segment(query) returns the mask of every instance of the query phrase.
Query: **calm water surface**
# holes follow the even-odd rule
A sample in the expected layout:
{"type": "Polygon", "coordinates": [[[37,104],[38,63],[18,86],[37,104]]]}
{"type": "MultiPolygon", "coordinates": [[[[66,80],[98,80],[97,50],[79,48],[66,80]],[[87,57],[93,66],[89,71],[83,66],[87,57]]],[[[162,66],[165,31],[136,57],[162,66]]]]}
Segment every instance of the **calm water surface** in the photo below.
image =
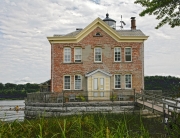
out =
{"type": "Polygon", "coordinates": [[[17,120],[22,121],[24,120],[24,111],[23,109],[25,108],[25,104],[24,102],[26,101],[22,100],[0,100],[0,120],[3,121],[13,121],[17,119],[17,120]],[[20,110],[18,111],[16,111],[14,110],[15,106],[19,106],[20,110]]]}

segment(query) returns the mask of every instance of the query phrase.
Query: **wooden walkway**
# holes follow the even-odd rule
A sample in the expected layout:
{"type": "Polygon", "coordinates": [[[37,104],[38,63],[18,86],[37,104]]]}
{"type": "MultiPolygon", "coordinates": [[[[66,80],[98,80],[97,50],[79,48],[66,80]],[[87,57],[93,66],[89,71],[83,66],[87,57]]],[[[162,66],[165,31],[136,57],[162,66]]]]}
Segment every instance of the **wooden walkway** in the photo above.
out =
{"type": "Polygon", "coordinates": [[[142,108],[147,108],[147,107],[153,111],[151,112],[157,111],[163,113],[164,111],[165,110],[165,113],[168,114],[168,110],[169,109],[164,109],[162,104],[160,105],[156,105],[152,104],[152,101],[151,103],[146,101],[142,102],[144,101],[137,99],[137,103],[142,105],[144,107],[142,108]]]}
{"type": "Polygon", "coordinates": [[[180,101],[178,100],[173,99],[169,97],[166,97],[158,95],[153,95],[141,94],[137,93],[135,97],[136,97],[135,100],[136,103],[141,105],[144,108],[142,109],[146,108],[152,111],[153,112],[157,112],[169,115],[172,115],[172,111],[173,112],[179,113],[180,109],[180,106],[177,105],[180,104],[180,101]]]}

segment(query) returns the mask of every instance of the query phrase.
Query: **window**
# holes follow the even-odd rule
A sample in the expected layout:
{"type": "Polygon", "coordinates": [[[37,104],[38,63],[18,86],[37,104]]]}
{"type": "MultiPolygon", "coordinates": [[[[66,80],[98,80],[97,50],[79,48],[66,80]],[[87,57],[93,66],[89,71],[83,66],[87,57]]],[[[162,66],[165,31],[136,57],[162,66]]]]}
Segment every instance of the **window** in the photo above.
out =
{"type": "Polygon", "coordinates": [[[99,96],[98,95],[98,92],[94,92],[93,95],[95,97],[99,96]]]}
{"type": "Polygon", "coordinates": [[[125,61],[129,61],[128,62],[132,61],[132,52],[131,48],[125,48],[125,61]]]}
{"type": "Polygon", "coordinates": [[[95,48],[95,52],[94,50],[95,54],[94,52],[95,59],[94,57],[95,61],[96,62],[102,62],[102,49],[100,48],[95,48]]]}
{"type": "Polygon", "coordinates": [[[104,90],[104,78],[100,78],[100,89],[103,90],[104,90]]]}
{"type": "Polygon", "coordinates": [[[120,89],[121,87],[121,75],[115,75],[114,81],[115,83],[115,89],[120,89]]]}
{"type": "Polygon", "coordinates": [[[121,61],[121,48],[119,47],[115,47],[114,50],[114,61],[117,62],[121,61]]]}
{"type": "Polygon", "coordinates": [[[94,85],[93,83],[94,87],[94,90],[98,90],[98,79],[96,78],[94,78],[94,85]]]}
{"type": "Polygon", "coordinates": [[[129,89],[132,88],[132,75],[128,74],[130,75],[125,75],[125,88],[129,89]]]}
{"type": "Polygon", "coordinates": [[[103,97],[104,97],[104,92],[100,92],[100,96],[103,97]]]}
{"type": "Polygon", "coordinates": [[[64,76],[64,89],[69,90],[70,90],[70,86],[71,80],[70,82],[71,78],[70,76],[64,76]]]}
{"type": "Polygon", "coordinates": [[[64,48],[64,63],[70,63],[71,61],[71,48],[64,48]]]}
{"type": "Polygon", "coordinates": [[[97,31],[96,36],[100,36],[102,35],[98,32],[97,31]]]}
{"type": "Polygon", "coordinates": [[[75,58],[74,56],[75,62],[81,62],[82,58],[82,49],[80,48],[75,48],[75,52],[74,50],[75,54],[74,52],[75,58]]]}
{"type": "Polygon", "coordinates": [[[75,89],[77,90],[81,89],[81,76],[79,75],[75,75],[75,89]]]}

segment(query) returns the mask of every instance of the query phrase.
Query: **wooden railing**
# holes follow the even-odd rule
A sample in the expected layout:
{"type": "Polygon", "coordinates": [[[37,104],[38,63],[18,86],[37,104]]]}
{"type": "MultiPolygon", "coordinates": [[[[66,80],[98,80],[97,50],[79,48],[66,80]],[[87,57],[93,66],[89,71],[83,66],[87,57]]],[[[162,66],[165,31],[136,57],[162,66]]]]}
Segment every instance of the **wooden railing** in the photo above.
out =
{"type": "Polygon", "coordinates": [[[143,108],[145,108],[145,106],[149,108],[154,112],[154,110],[164,113],[162,112],[166,112],[167,114],[171,114],[171,112],[179,112],[180,107],[177,105],[180,104],[180,100],[177,100],[171,97],[161,96],[163,95],[148,94],[136,93],[135,100],[135,102],[142,104],[143,108]]]}

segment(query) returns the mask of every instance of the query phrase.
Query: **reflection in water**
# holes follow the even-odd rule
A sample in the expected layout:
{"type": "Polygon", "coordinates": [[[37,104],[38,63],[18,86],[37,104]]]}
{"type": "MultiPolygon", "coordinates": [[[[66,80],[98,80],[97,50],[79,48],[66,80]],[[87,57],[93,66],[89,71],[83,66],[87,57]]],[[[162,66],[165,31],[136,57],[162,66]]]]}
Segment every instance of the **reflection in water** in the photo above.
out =
{"type": "Polygon", "coordinates": [[[4,100],[0,101],[0,120],[3,121],[13,121],[17,119],[21,121],[25,120],[24,119],[24,111],[25,105],[24,100],[4,100]]]}

